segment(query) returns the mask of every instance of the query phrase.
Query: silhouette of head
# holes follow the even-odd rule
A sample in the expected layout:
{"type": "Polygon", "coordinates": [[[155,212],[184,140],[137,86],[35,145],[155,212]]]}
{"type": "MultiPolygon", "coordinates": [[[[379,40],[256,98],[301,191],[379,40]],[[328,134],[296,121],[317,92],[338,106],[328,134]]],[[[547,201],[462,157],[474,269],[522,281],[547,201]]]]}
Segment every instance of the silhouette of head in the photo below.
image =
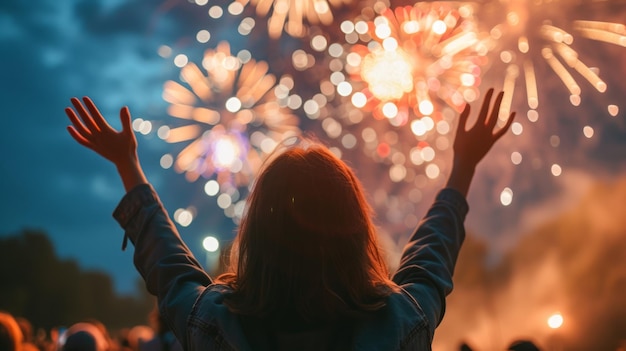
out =
{"type": "Polygon", "coordinates": [[[473,351],[473,349],[466,343],[464,342],[460,344],[459,349],[461,351],[473,351]]]}
{"type": "Polygon", "coordinates": [[[228,305],[235,310],[256,315],[277,311],[315,318],[353,309],[376,309],[383,305],[382,298],[395,288],[389,280],[387,270],[379,250],[374,226],[370,217],[371,212],[360,184],[352,170],[325,147],[306,140],[296,146],[291,146],[270,160],[256,180],[233,250],[232,265],[236,271],[230,280],[236,291],[228,305]]]}
{"type": "Polygon", "coordinates": [[[0,312],[0,350],[4,350],[11,351],[19,350],[21,346],[23,336],[18,324],[12,315],[4,312],[0,312]]]}
{"type": "Polygon", "coordinates": [[[108,347],[108,342],[100,329],[96,326],[90,323],[77,323],[68,328],[65,334],[65,340],[62,346],[62,351],[105,351],[108,347]]]}
{"type": "Polygon", "coordinates": [[[512,343],[507,350],[514,351],[540,351],[538,347],[532,342],[528,340],[519,340],[512,343]]]}

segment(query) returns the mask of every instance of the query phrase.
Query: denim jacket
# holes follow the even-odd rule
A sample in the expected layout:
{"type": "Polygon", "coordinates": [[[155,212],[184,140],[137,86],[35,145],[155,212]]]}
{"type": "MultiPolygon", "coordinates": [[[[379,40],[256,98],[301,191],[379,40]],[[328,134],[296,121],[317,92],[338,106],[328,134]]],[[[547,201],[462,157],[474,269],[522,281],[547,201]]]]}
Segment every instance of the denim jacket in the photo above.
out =
{"type": "MultiPolygon", "coordinates": [[[[185,350],[257,350],[257,345],[250,345],[237,315],[229,311],[223,302],[225,295],[231,292],[229,287],[214,283],[186,246],[151,185],[145,184],[136,187],[127,193],[112,214],[125,231],[124,246],[128,237],[135,246],[134,264],[146,283],[148,291],[157,296],[160,310],[185,350]]],[[[393,281],[401,288],[399,292],[391,295],[382,309],[365,315],[352,326],[351,350],[430,350],[435,329],[443,318],[445,307],[445,297],[452,291],[452,275],[458,254],[465,235],[463,221],[469,209],[465,198],[455,190],[447,188],[440,191],[427,214],[410,238],[403,252],[399,268],[393,276],[393,281]]],[[[318,338],[314,332],[297,349],[317,349],[313,346],[318,338]]]]}

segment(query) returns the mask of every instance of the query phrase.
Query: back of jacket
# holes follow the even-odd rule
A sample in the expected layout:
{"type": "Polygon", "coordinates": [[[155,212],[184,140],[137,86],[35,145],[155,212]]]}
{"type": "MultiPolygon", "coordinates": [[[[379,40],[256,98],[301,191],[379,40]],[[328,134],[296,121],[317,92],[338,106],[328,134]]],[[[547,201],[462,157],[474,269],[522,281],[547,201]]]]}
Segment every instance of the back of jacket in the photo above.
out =
{"type": "Polygon", "coordinates": [[[188,335],[194,339],[189,341],[189,350],[250,350],[259,351],[270,350],[274,351],[287,350],[430,350],[431,338],[426,317],[420,308],[406,291],[390,296],[385,307],[375,312],[363,314],[357,319],[351,319],[352,325],[329,323],[329,328],[322,327],[311,330],[299,331],[277,330],[255,322],[247,328],[241,317],[231,313],[223,303],[224,296],[230,292],[228,287],[221,285],[214,285],[207,288],[194,307],[188,321],[188,335]]]}
{"type": "Polygon", "coordinates": [[[160,311],[185,350],[257,350],[266,348],[275,349],[319,350],[320,343],[328,351],[347,344],[350,350],[430,350],[435,329],[440,323],[445,311],[445,299],[452,289],[452,274],[465,233],[463,223],[468,210],[467,203],[461,194],[451,189],[443,189],[405,246],[398,271],[393,275],[393,280],[400,288],[400,292],[390,295],[385,307],[375,312],[364,314],[362,318],[354,319],[353,326],[327,326],[314,330],[301,330],[297,333],[288,333],[263,326],[268,332],[266,338],[253,323],[244,330],[241,317],[229,311],[223,303],[224,298],[230,291],[228,287],[214,283],[204,271],[182,240],[151,185],[143,184],[126,193],[113,215],[125,231],[124,242],[128,237],[135,246],[134,264],[144,279],[149,292],[157,296],[160,311]],[[267,345],[260,345],[257,340],[261,340],[267,345]]]}

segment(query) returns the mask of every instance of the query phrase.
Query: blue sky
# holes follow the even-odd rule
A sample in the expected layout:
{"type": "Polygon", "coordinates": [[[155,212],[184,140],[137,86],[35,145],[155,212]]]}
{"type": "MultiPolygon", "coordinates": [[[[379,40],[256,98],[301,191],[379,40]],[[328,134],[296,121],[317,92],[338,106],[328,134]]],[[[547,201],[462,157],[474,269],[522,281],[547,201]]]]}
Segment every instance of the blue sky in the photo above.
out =
{"type": "MultiPolygon", "coordinates": [[[[161,97],[164,81],[178,77],[178,67],[157,55],[158,46],[165,44],[185,53],[201,52],[205,47],[215,45],[219,38],[229,40],[236,46],[249,48],[260,57],[269,56],[259,41],[246,41],[231,30],[235,20],[229,15],[217,23],[209,24],[206,9],[182,0],[157,1],[121,0],[5,0],[0,3],[0,101],[3,131],[0,146],[5,153],[0,159],[0,235],[8,235],[25,228],[41,229],[49,233],[61,257],[77,259],[83,267],[105,270],[113,275],[118,291],[132,293],[138,276],[132,265],[132,250],[121,252],[122,231],[110,215],[124,193],[113,166],[75,143],[65,131],[67,120],[63,112],[71,97],[90,95],[115,127],[120,125],[117,116],[120,106],[129,105],[134,118],[163,119],[167,105],[161,97]],[[214,37],[204,46],[194,42],[195,32],[209,26],[214,37]]],[[[626,176],[624,154],[626,149],[625,104],[617,117],[606,114],[606,104],[625,102],[626,92],[626,48],[586,44],[591,49],[580,52],[607,69],[601,72],[609,85],[609,91],[601,96],[587,90],[582,107],[572,108],[555,78],[546,78],[545,114],[553,117],[518,138],[508,137],[479,171],[470,198],[473,209],[467,225],[495,241],[500,248],[514,245],[515,237],[534,223],[546,220],[583,194],[585,187],[598,180],[626,176]],[[547,174],[546,167],[497,167],[515,145],[534,157],[562,164],[565,172],[557,179],[547,174]],[[513,206],[502,208],[493,197],[496,188],[509,184],[518,191],[513,206]],[[597,136],[589,141],[580,135],[583,125],[592,125],[597,136]],[[557,150],[549,146],[549,136],[559,133],[562,146],[557,150]]],[[[152,135],[138,135],[140,156],[149,178],[157,189],[170,212],[193,203],[201,207],[203,215],[189,227],[182,230],[183,236],[195,253],[201,256],[200,243],[203,235],[212,234],[229,241],[234,230],[232,223],[194,184],[189,184],[179,174],[159,168],[159,157],[171,147],[152,135]]],[[[614,20],[626,19],[626,5],[618,1],[613,5],[599,4],[591,15],[614,20]]],[[[488,72],[482,85],[502,83],[497,72],[488,72]]],[[[374,178],[361,170],[366,187],[377,186],[374,178]]],[[[353,167],[367,170],[369,166],[353,161],[353,167]]],[[[294,41],[284,37],[285,46],[299,45],[294,41]]],[[[419,216],[427,205],[426,201],[416,208],[419,216]]],[[[571,12],[579,17],[583,9],[571,12]]]]}
{"type": "MultiPolygon", "coordinates": [[[[74,144],[64,129],[67,124],[63,111],[72,96],[91,96],[110,119],[114,126],[119,126],[117,112],[122,105],[130,105],[135,115],[162,114],[165,104],[160,97],[163,81],[176,75],[175,67],[155,53],[159,45],[175,42],[193,28],[184,28],[186,21],[176,17],[176,7],[166,13],[159,9],[159,3],[144,1],[4,1],[0,7],[0,43],[2,92],[0,96],[6,130],[1,144],[7,155],[0,162],[3,181],[0,187],[3,224],[0,232],[7,234],[25,228],[43,229],[50,234],[61,257],[78,259],[84,267],[103,269],[113,273],[118,287],[121,291],[131,291],[137,276],[133,269],[131,252],[120,252],[122,232],[110,215],[124,193],[113,166],[74,144]]],[[[155,160],[164,144],[141,140],[141,151],[146,169],[155,185],[178,181],[178,176],[169,178],[157,169],[155,160]]]]}

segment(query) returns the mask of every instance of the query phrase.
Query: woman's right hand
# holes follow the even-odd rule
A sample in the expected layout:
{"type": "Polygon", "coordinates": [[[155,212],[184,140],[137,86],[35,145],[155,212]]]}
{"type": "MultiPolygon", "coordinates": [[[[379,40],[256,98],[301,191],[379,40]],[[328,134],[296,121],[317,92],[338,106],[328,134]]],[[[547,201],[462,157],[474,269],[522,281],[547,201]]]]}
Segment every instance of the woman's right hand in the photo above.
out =
{"type": "Polygon", "coordinates": [[[499,139],[506,133],[513,121],[515,116],[515,112],[511,113],[506,121],[505,126],[500,129],[495,131],[501,104],[504,92],[500,92],[496,98],[493,108],[489,112],[489,106],[494,90],[492,87],[486,94],[477,120],[473,126],[468,130],[466,130],[467,121],[471,110],[468,103],[459,118],[459,122],[453,146],[455,163],[466,168],[474,168],[480,162],[495,143],[499,139]]]}
{"type": "Polygon", "coordinates": [[[448,181],[448,186],[455,188],[466,196],[477,165],[484,157],[492,147],[507,131],[513,122],[515,116],[515,112],[511,113],[508,117],[504,126],[500,129],[496,130],[497,121],[504,92],[500,92],[497,97],[493,106],[490,111],[490,104],[494,89],[490,88],[486,94],[476,122],[469,130],[465,130],[471,109],[468,103],[460,116],[453,147],[454,153],[452,172],[448,181]]]}

